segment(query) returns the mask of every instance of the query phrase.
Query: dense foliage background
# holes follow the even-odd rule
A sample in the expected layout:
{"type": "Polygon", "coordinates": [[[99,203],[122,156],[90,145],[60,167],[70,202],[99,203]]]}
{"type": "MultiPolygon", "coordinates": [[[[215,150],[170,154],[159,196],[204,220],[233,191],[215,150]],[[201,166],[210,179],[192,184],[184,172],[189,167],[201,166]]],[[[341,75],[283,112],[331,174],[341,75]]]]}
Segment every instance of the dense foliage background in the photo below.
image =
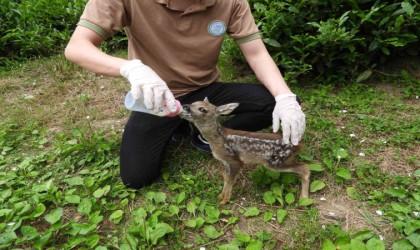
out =
{"type": "MultiPolygon", "coordinates": [[[[335,1],[331,0],[305,0],[297,1],[249,0],[256,20],[277,64],[283,69],[289,79],[304,75],[311,76],[320,76],[322,80],[341,80],[356,76],[360,82],[371,75],[371,70],[391,56],[406,53],[417,55],[419,51],[420,17],[417,0],[394,1],[370,0],[335,1]]],[[[0,14],[0,66],[7,66],[12,61],[58,53],[63,49],[76,25],[87,0],[53,0],[24,0],[18,1],[0,0],[1,7],[0,14]]],[[[104,45],[104,49],[125,47],[126,41],[122,32],[104,45]]],[[[225,46],[226,50],[235,51],[229,46],[225,46]]]]}
{"type": "Polygon", "coordinates": [[[349,1],[339,0],[309,0],[291,1],[250,0],[254,15],[277,64],[286,69],[287,73],[295,76],[310,73],[317,76],[323,76],[324,80],[345,79],[349,76],[359,76],[358,80],[362,81],[372,73],[371,69],[395,55],[418,55],[419,50],[420,20],[419,7],[417,1],[353,0],[349,1]]]}

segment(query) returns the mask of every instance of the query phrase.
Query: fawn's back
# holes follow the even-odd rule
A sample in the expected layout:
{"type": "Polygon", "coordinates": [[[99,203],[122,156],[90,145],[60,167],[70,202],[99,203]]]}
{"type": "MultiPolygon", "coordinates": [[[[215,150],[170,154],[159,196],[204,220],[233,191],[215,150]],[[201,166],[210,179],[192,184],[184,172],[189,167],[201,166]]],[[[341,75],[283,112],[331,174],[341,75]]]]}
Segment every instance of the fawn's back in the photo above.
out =
{"type": "Polygon", "coordinates": [[[262,164],[269,168],[277,171],[282,167],[282,163],[287,159],[294,156],[303,147],[303,143],[296,147],[290,144],[285,144],[283,143],[281,134],[263,133],[250,132],[228,129],[224,128],[223,135],[225,138],[223,145],[225,150],[229,152],[234,156],[240,159],[244,164],[251,165],[262,164]]]}

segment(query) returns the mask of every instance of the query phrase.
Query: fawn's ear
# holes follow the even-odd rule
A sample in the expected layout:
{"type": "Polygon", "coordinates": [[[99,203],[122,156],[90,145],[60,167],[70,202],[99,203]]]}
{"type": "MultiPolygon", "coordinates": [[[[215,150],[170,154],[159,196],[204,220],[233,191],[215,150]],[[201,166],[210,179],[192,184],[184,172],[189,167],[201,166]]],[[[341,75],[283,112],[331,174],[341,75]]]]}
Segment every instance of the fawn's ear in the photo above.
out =
{"type": "Polygon", "coordinates": [[[239,106],[239,103],[230,103],[228,104],[222,105],[218,107],[217,108],[217,112],[222,115],[227,115],[229,114],[235,109],[239,106]]]}
{"type": "Polygon", "coordinates": [[[203,101],[207,103],[210,103],[207,97],[205,97],[203,101]]]}

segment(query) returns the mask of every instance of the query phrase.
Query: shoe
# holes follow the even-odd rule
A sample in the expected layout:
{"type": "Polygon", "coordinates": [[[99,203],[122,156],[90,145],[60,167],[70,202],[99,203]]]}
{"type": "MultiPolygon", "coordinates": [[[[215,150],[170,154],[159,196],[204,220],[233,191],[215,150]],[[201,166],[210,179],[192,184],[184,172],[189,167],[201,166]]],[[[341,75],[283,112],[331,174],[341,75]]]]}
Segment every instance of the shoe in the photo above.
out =
{"type": "Polygon", "coordinates": [[[210,154],[212,153],[209,143],[203,138],[201,134],[194,134],[193,136],[192,134],[191,142],[192,146],[193,146],[198,149],[207,153],[210,154]]]}

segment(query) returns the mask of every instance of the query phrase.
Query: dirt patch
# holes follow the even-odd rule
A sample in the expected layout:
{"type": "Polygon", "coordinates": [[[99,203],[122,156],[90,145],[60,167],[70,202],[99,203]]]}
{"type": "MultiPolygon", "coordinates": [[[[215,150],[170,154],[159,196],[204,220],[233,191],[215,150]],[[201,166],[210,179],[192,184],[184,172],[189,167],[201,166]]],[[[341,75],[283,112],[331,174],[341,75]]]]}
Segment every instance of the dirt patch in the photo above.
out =
{"type": "Polygon", "coordinates": [[[385,220],[384,220],[372,209],[357,201],[352,199],[345,194],[345,190],[338,191],[326,192],[324,196],[316,197],[316,206],[319,210],[319,221],[322,225],[335,224],[340,223],[342,231],[359,231],[368,229],[374,231],[379,235],[380,235],[388,242],[392,242],[395,237],[395,233],[391,224],[385,220]],[[341,193],[341,196],[336,194],[341,193]]]}
{"type": "Polygon", "coordinates": [[[420,159],[419,161],[420,155],[419,156],[420,149],[420,145],[416,145],[414,149],[404,149],[389,147],[385,148],[381,151],[374,154],[379,162],[379,166],[382,172],[388,173],[392,175],[400,175],[411,176],[416,169],[420,168],[420,159]],[[418,158],[411,164],[407,162],[407,158],[408,159],[414,157],[418,158]]]}

